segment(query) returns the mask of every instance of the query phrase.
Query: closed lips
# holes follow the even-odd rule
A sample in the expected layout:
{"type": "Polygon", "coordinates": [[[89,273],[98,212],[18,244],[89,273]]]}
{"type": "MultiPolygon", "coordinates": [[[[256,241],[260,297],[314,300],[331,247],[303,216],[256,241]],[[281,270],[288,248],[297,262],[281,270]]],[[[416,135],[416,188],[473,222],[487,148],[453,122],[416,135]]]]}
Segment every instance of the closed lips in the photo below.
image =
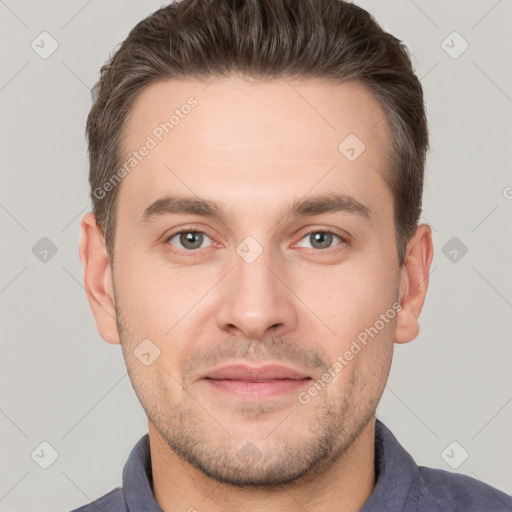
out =
{"type": "Polygon", "coordinates": [[[292,380],[300,380],[309,379],[310,377],[302,372],[288,367],[273,365],[269,365],[257,368],[245,365],[229,365],[208,372],[201,378],[219,380],[233,380],[251,382],[266,382],[285,379],[292,380]]]}

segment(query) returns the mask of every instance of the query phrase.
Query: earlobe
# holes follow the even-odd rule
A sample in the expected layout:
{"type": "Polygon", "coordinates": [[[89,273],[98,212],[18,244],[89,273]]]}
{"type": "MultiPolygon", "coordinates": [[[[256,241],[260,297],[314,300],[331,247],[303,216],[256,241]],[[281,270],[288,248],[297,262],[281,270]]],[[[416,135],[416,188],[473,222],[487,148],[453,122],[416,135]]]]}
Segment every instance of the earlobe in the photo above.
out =
{"type": "Polygon", "coordinates": [[[109,257],[104,244],[104,238],[97,224],[94,214],[89,212],[82,218],[79,254],[84,270],[84,285],[90,306],[96,321],[97,329],[104,340],[113,344],[120,343],[119,334],[117,328],[112,278],[109,257]]]}
{"type": "Polygon", "coordinates": [[[433,256],[433,249],[431,228],[426,224],[419,224],[412,238],[408,244],[404,263],[401,271],[400,284],[400,301],[402,309],[398,312],[395,339],[395,343],[406,343],[416,338],[419,333],[419,324],[418,320],[424,303],[428,286],[430,268],[433,256]]]}

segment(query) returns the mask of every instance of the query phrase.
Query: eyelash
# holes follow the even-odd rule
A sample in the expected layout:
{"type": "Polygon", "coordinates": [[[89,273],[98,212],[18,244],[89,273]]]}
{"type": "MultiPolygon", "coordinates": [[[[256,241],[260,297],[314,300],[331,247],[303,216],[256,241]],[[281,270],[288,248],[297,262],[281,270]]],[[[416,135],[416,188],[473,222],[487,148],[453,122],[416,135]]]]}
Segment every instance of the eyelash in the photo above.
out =
{"type": "MultiPolygon", "coordinates": [[[[347,238],[345,238],[333,231],[324,229],[312,229],[302,234],[299,242],[306,237],[314,233],[331,234],[340,239],[340,243],[326,249],[316,249],[312,248],[313,251],[327,253],[339,246],[350,244],[347,238]]],[[[188,227],[172,233],[165,240],[165,244],[169,244],[170,240],[184,233],[197,233],[205,235],[213,241],[213,238],[203,231],[194,227],[188,227]]],[[[201,249],[196,249],[192,250],[176,251],[181,254],[192,257],[196,257],[201,249]]],[[[173,247],[174,251],[178,248],[173,247]]],[[[294,246],[298,243],[297,241],[294,246]]]]}

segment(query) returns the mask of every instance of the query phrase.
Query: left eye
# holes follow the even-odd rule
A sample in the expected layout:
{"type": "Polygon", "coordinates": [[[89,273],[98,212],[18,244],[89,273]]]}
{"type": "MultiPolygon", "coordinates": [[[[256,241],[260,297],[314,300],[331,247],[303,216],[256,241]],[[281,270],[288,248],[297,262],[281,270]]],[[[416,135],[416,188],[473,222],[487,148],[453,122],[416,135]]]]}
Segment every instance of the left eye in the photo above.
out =
{"type": "Polygon", "coordinates": [[[203,243],[206,239],[211,241],[211,238],[203,232],[190,230],[184,230],[186,231],[181,231],[170,236],[167,240],[172,245],[176,245],[172,242],[175,238],[181,246],[178,248],[183,248],[189,250],[194,250],[202,248],[203,243]]]}
{"type": "Polygon", "coordinates": [[[319,230],[317,231],[312,231],[306,234],[301,240],[307,240],[310,244],[308,247],[315,249],[329,249],[332,245],[334,239],[337,239],[341,242],[345,242],[340,236],[328,231],[323,231],[319,230]]]}

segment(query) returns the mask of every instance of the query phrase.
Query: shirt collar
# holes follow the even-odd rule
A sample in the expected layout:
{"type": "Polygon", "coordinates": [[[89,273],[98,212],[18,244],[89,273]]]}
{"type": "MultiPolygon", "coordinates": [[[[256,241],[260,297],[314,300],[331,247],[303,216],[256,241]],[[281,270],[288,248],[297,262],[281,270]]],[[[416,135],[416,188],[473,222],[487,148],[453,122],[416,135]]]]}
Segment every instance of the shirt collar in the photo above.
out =
{"type": "MultiPolygon", "coordinates": [[[[417,510],[419,484],[418,467],[412,458],[400,444],[391,432],[381,421],[377,419],[375,434],[375,453],[376,485],[369,499],[363,507],[360,512],[382,512],[384,504],[387,510],[406,512],[413,512],[417,510]]],[[[123,491],[127,508],[131,512],[137,512],[141,510],[148,512],[163,512],[154,497],[152,488],[153,483],[149,439],[149,434],[145,434],[137,443],[130,454],[128,460],[123,469],[123,491]]]]}
{"type": "Polygon", "coordinates": [[[381,421],[377,419],[375,433],[375,456],[376,484],[370,497],[363,507],[360,512],[382,512],[384,505],[386,510],[392,510],[398,512],[416,512],[418,507],[419,487],[419,472],[418,467],[414,460],[400,444],[392,433],[381,421]]]}
{"type": "Polygon", "coordinates": [[[132,450],[126,463],[123,470],[123,491],[127,510],[130,512],[138,512],[142,510],[146,512],[163,512],[155,499],[152,488],[153,484],[150,448],[149,434],[146,434],[140,439],[132,450]]]}

